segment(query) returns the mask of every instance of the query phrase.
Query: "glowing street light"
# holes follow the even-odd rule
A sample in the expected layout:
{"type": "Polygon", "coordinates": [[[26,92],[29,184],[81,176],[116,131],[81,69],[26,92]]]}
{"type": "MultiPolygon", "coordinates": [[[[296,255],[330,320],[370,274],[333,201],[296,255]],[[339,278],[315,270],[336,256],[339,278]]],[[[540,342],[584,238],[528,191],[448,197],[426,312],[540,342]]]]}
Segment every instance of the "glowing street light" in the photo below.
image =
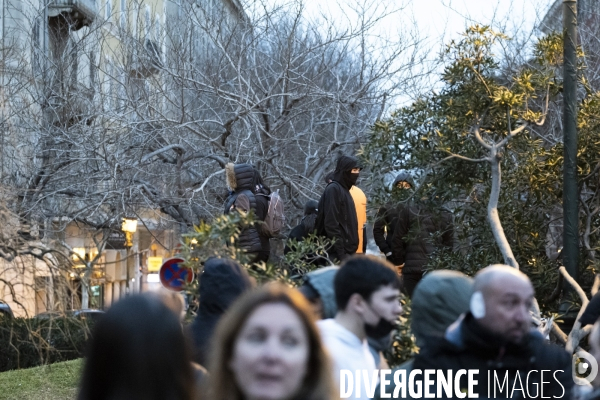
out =
{"type": "Polygon", "coordinates": [[[131,218],[123,218],[121,229],[125,234],[125,247],[129,248],[133,246],[133,236],[137,229],[137,219],[131,218]]]}

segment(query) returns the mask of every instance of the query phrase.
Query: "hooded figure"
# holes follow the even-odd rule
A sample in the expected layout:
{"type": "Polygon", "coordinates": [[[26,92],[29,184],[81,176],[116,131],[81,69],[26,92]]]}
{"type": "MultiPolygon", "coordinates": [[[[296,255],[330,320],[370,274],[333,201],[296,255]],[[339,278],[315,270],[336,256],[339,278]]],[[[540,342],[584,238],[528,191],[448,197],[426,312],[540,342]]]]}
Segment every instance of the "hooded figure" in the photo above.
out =
{"type": "MultiPolygon", "coordinates": [[[[411,330],[415,337],[418,346],[422,349],[443,338],[447,328],[463,314],[469,310],[469,304],[473,286],[473,279],[458,271],[444,270],[437,270],[426,274],[416,287],[413,295],[411,307],[411,330]]],[[[406,376],[410,374],[414,360],[411,359],[398,367],[392,373],[398,370],[406,370],[406,376]]],[[[392,394],[396,386],[392,380],[391,385],[386,385],[385,392],[392,394]]],[[[376,399],[381,398],[379,387],[376,391],[376,399]]]]}
{"type": "MultiPolygon", "coordinates": [[[[226,172],[227,184],[233,192],[227,199],[225,203],[224,213],[227,214],[235,210],[244,214],[252,211],[260,222],[261,220],[257,208],[257,198],[255,194],[256,180],[256,175],[254,167],[249,164],[236,164],[228,163],[226,166],[226,172]]],[[[238,247],[249,253],[259,254],[262,249],[261,237],[260,237],[256,224],[242,229],[238,238],[238,247]]],[[[264,221],[265,214],[262,218],[264,221]]]]}
{"type": "Polygon", "coordinates": [[[350,156],[341,156],[338,160],[332,182],[327,185],[318,205],[317,230],[318,235],[325,236],[335,242],[329,250],[330,259],[342,261],[356,252],[359,243],[358,232],[358,225],[355,205],[349,190],[356,183],[359,174],[351,170],[360,169],[358,159],[350,156]]]}
{"type": "Polygon", "coordinates": [[[435,251],[444,250],[448,251],[452,249],[454,244],[454,233],[451,213],[443,208],[435,205],[433,201],[428,199],[424,199],[417,203],[413,202],[402,209],[399,215],[392,239],[392,247],[396,261],[400,264],[404,264],[402,269],[403,289],[411,298],[417,283],[423,278],[424,268],[435,251]]]}
{"type": "Polygon", "coordinates": [[[252,287],[251,281],[246,271],[236,262],[230,259],[211,258],[206,261],[200,279],[199,293],[200,297],[200,304],[197,315],[191,326],[191,332],[194,344],[194,360],[201,365],[206,365],[210,348],[210,343],[213,332],[219,320],[233,302],[243,293],[252,287]]]}
{"type": "MultiPolygon", "coordinates": [[[[402,203],[399,204],[390,202],[379,208],[376,215],[373,227],[373,236],[376,243],[380,250],[392,264],[397,265],[403,264],[400,258],[400,253],[401,249],[393,248],[392,241],[399,216],[404,207],[402,203]]],[[[411,175],[406,172],[401,172],[396,177],[392,185],[392,191],[405,190],[414,186],[414,181],[411,175]]]]}
{"type": "MultiPolygon", "coordinates": [[[[300,224],[299,224],[293,228],[288,236],[288,240],[290,239],[294,239],[298,242],[303,240],[310,235],[314,231],[318,208],[318,203],[314,200],[309,200],[304,207],[304,214],[300,224]]],[[[286,245],[284,250],[284,254],[288,254],[287,253],[292,250],[286,245]]]]}

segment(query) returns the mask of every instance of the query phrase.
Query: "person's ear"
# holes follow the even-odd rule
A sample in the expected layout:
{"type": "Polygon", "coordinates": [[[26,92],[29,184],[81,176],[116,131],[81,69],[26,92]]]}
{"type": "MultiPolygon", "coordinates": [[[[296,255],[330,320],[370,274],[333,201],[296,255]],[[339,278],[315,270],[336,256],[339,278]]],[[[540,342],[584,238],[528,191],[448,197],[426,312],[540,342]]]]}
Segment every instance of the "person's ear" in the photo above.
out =
{"type": "Polygon", "coordinates": [[[348,304],[354,311],[361,314],[366,310],[367,306],[365,299],[359,294],[355,293],[350,296],[348,304]]]}

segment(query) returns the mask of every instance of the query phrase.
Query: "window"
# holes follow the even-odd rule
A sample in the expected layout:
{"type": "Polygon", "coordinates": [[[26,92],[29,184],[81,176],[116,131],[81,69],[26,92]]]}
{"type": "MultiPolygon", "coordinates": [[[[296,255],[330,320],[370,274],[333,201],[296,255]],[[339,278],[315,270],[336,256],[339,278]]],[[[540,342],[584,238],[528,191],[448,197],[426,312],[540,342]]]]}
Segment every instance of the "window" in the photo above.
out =
{"type": "Polygon", "coordinates": [[[105,57],[105,65],[104,78],[103,82],[105,101],[104,100],[105,110],[110,110],[113,104],[114,88],[114,73],[112,61],[109,57],[105,57]]]}
{"type": "Polygon", "coordinates": [[[42,60],[41,37],[41,19],[36,17],[32,30],[32,55],[31,60],[34,77],[42,73],[42,60]]]}
{"type": "Polygon", "coordinates": [[[106,0],[105,5],[105,17],[106,21],[110,21],[111,20],[112,10],[112,0],[106,0]]]}
{"type": "Polygon", "coordinates": [[[89,68],[90,84],[90,88],[92,91],[92,93],[95,93],[96,89],[97,72],[96,63],[96,56],[95,54],[92,50],[89,54],[89,68]]]}
{"type": "Polygon", "coordinates": [[[126,0],[120,0],[120,23],[122,28],[125,29],[126,27],[127,18],[126,5],[126,0]]]}
{"type": "Polygon", "coordinates": [[[145,39],[150,39],[151,25],[151,10],[149,5],[146,5],[145,10],[145,32],[144,30],[145,35],[145,39]]]}
{"type": "Polygon", "coordinates": [[[161,20],[159,15],[156,15],[155,17],[154,36],[155,36],[154,39],[157,43],[160,43],[162,35],[161,28],[161,20]]]}
{"type": "Polygon", "coordinates": [[[70,65],[70,85],[73,89],[76,87],[78,79],[79,59],[79,44],[71,40],[70,58],[71,56],[70,65]]]}

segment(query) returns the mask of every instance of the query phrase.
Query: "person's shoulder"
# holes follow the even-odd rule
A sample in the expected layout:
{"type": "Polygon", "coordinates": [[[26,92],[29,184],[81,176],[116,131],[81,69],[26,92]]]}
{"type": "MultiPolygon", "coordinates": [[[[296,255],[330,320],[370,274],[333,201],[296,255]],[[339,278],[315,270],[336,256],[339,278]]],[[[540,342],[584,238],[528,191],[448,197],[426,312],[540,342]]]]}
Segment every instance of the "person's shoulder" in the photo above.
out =
{"type": "Polygon", "coordinates": [[[316,321],[316,324],[319,330],[323,331],[327,331],[335,329],[337,324],[333,319],[329,318],[330,319],[324,319],[316,321]]]}
{"type": "Polygon", "coordinates": [[[363,190],[358,187],[354,185],[350,188],[350,193],[358,198],[364,198],[366,201],[366,196],[363,190]]]}
{"type": "Polygon", "coordinates": [[[563,365],[572,363],[568,352],[563,348],[555,344],[547,343],[538,331],[534,331],[529,334],[530,345],[533,349],[536,358],[538,358],[538,363],[543,364],[550,363],[554,365],[563,365]]]}

